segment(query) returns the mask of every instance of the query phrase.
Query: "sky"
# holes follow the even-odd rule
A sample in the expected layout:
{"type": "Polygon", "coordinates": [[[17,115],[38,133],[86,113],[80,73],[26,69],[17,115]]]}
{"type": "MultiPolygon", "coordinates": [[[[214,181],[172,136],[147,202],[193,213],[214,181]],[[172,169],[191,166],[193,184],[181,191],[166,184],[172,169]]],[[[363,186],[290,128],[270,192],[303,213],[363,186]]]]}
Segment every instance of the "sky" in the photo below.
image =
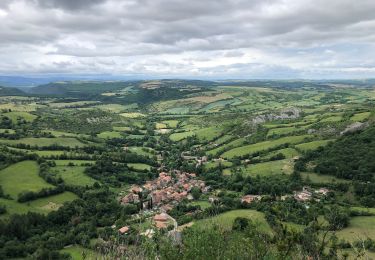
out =
{"type": "Polygon", "coordinates": [[[109,75],[157,78],[258,79],[287,79],[294,78],[317,79],[375,78],[375,0],[207,0],[0,0],[0,75],[109,75]]]}

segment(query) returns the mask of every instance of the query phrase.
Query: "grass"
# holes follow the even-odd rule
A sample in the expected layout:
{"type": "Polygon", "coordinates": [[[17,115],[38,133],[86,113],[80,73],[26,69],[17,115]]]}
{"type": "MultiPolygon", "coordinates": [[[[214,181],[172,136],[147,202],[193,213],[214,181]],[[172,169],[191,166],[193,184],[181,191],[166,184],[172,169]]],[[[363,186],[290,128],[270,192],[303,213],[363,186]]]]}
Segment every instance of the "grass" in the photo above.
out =
{"type": "Polygon", "coordinates": [[[84,173],[85,167],[81,166],[57,166],[53,168],[52,169],[54,173],[55,173],[62,178],[67,185],[87,186],[85,185],[91,186],[97,181],[84,173]]]}
{"type": "Polygon", "coordinates": [[[115,113],[120,113],[126,111],[128,108],[128,106],[126,106],[118,104],[102,104],[104,105],[99,105],[95,106],[95,107],[105,111],[107,111],[115,113]]]}
{"type": "Polygon", "coordinates": [[[145,115],[141,113],[137,112],[130,112],[128,113],[121,113],[120,115],[126,118],[136,118],[145,117],[145,115]]]}
{"type": "Polygon", "coordinates": [[[154,155],[154,150],[150,148],[144,147],[129,147],[129,151],[131,151],[133,153],[147,157],[153,157],[154,155]]]}
{"type": "Polygon", "coordinates": [[[152,167],[150,165],[142,163],[128,163],[127,166],[134,169],[134,170],[139,171],[147,171],[151,170],[152,167]]]}
{"type": "Polygon", "coordinates": [[[14,134],[15,132],[15,130],[11,129],[0,129],[0,133],[5,133],[14,134]]]}
{"type": "Polygon", "coordinates": [[[169,136],[170,140],[177,142],[182,140],[188,137],[196,135],[195,134],[195,133],[191,131],[185,131],[187,132],[174,133],[169,136]]]}
{"type": "Polygon", "coordinates": [[[286,174],[291,174],[293,169],[291,161],[287,159],[283,160],[273,161],[268,162],[253,164],[251,164],[246,167],[242,167],[241,169],[243,169],[245,175],[255,176],[258,175],[262,176],[266,176],[285,173],[286,174]]]}
{"type": "Polygon", "coordinates": [[[290,144],[294,144],[303,142],[306,138],[311,137],[308,135],[303,135],[301,136],[293,136],[285,137],[273,140],[260,142],[259,143],[243,146],[232,149],[222,154],[222,157],[230,159],[235,157],[238,156],[242,156],[265,150],[285,144],[289,143],[290,144]]]}
{"type": "Polygon", "coordinates": [[[120,132],[112,131],[105,131],[103,132],[102,132],[98,134],[97,133],[97,137],[105,139],[118,138],[122,138],[122,136],[120,132]]]}
{"type": "Polygon", "coordinates": [[[267,136],[280,135],[285,135],[290,134],[295,132],[300,131],[306,130],[309,126],[309,125],[305,126],[300,126],[294,127],[296,126],[288,127],[283,127],[270,129],[267,134],[267,136]]]}
{"type": "Polygon", "coordinates": [[[217,138],[221,135],[223,129],[219,127],[210,127],[206,128],[203,128],[199,130],[195,131],[195,133],[197,137],[200,141],[211,141],[217,138]]]}
{"type": "Polygon", "coordinates": [[[78,198],[78,196],[71,192],[63,192],[63,193],[34,200],[29,203],[30,206],[37,209],[41,209],[41,211],[48,212],[55,210],[62,206],[65,202],[72,201],[78,198]]]}
{"type": "Polygon", "coordinates": [[[38,164],[34,161],[24,161],[12,165],[0,171],[0,184],[3,189],[5,194],[9,194],[13,199],[17,199],[19,193],[26,191],[32,191],[37,192],[44,188],[49,188],[54,186],[46,182],[38,175],[39,169],[38,164]]]}
{"type": "Polygon", "coordinates": [[[59,251],[62,253],[68,253],[71,257],[72,260],[76,260],[93,259],[99,259],[98,254],[94,251],[93,250],[82,247],[82,246],[75,245],[73,246],[66,247],[63,249],[59,251]],[[82,256],[85,255],[86,255],[86,257],[82,256]]]}
{"type": "Polygon", "coordinates": [[[232,135],[223,135],[223,136],[219,138],[214,141],[215,144],[220,145],[226,143],[234,138],[234,136],[232,135]]]}
{"type": "Polygon", "coordinates": [[[190,203],[189,204],[189,205],[196,206],[200,206],[203,211],[205,209],[211,207],[211,203],[209,201],[205,201],[201,200],[202,201],[194,201],[190,203]]]}
{"type": "Polygon", "coordinates": [[[156,123],[155,126],[156,129],[163,129],[167,128],[167,125],[164,123],[156,123]]]}
{"type": "Polygon", "coordinates": [[[304,152],[310,150],[314,150],[318,148],[319,147],[327,145],[330,141],[334,141],[331,139],[329,140],[320,140],[304,143],[296,145],[295,144],[295,148],[299,150],[304,152]]]}
{"type": "Polygon", "coordinates": [[[165,120],[160,123],[162,123],[168,126],[168,128],[176,128],[178,126],[179,122],[178,120],[165,120]]]}
{"type": "Polygon", "coordinates": [[[299,155],[298,151],[292,148],[286,148],[278,150],[268,153],[266,156],[262,156],[263,159],[269,159],[274,156],[280,153],[284,155],[285,157],[285,158],[289,159],[299,155]]]}
{"type": "Polygon", "coordinates": [[[204,169],[207,170],[215,169],[215,168],[219,167],[220,162],[222,166],[224,168],[230,167],[234,164],[232,162],[226,161],[218,162],[220,161],[212,161],[210,162],[209,162],[205,164],[204,165],[204,169]]]}
{"type": "Polygon", "coordinates": [[[265,219],[263,213],[254,210],[244,209],[238,210],[232,210],[218,215],[213,217],[197,221],[193,224],[202,228],[206,228],[216,224],[224,229],[230,230],[236,217],[241,217],[250,219],[259,225],[256,225],[263,231],[267,232],[271,232],[271,229],[265,219]]]}
{"type": "Polygon", "coordinates": [[[206,152],[207,155],[215,155],[220,153],[224,150],[228,148],[232,148],[240,146],[244,144],[245,140],[245,138],[241,138],[234,140],[228,143],[211,150],[207,151],[206,152]]]}
{"type": "Polygon", "coordinates": [[[351,121],[356,122],[360,121],[364,121],[369,118],[369,117],[371,113],[372,112],[361,112],[363,113],[358,113],[354,115],[350,118],[351,121]]]}
{"type": "Polygon", "coordinates": [[[114,131],[127,132],[132,130],[130,127],[126,126],[114,126],[113,129],[114,131]]]}
{"type": "Polygon", "coordinates": [[[18,118],[21,118],[28,122],[30,122],[34,121],[37,117],[36,115],[31,114],[27,112],[10,112],[2,114],[6,116],[9,118],[15,123],[17,122],[18,118]]]}
{"type": "Polygon", "coordinates": [[[355,217],[351,218],[349,226],[340,231],[336,232],[337,237],[345,240],[351,242],[361,239],[371,238],[371,239],[375,240],[375,217],[373,216],[361,216],[359,217],[355,217]]]}
{"type": "Polygon", "coordinates": [[[342,116],[340,115],[336,115],[332,116],[322,119],[320,122],[338,122],[342,120],[342,116]]]}
{"type": "Polygon", "coordinates": [[[29,137],[27,138],[22,138],[18,140],[10,140],[2,139],[1,138],[0,143],[8,144],[10,145],[23,144],[33,146],[45,147],[54,145],[58,145],[73,148],[77,146],[78,147],[82,147],[86,145],[82,143],[75,138],[65,138],[61,137],[55,138],[37,138],[29,137]]]}

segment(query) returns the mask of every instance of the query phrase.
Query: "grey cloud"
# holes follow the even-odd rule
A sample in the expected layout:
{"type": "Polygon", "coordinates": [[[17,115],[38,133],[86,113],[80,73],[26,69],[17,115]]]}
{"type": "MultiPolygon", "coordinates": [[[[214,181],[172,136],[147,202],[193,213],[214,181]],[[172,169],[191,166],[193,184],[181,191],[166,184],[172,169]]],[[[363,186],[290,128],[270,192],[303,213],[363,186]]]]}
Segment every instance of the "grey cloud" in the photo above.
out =
{"type": "Polygon", "coordinates": [[[49,8],[59,8],[63,9],[72,10],[89,9],[91,6],[96,5],[102,2],[104,2],[100,0],[34,0],[36,4],[42,7],[49,8]]]}
{"type": "Polygon", "coordinates": [[[0,72],[6,72],[11,68],[22,71],[41,71],[56,70],[76,72],[94,70],[101,71],[130,72],[135,68],[150,73],[203,73],[209,74],[250,73],[280,75],[309,75],[308,68],[335,66],[339,69],[337,64],[344,63],[355,68],[370,66],[375,59],[374,49],[375,31],[375,2],[370,0],[355,2],[351,0],[253,0],[190,0],[48,0],[0,0],[0,58],[2,62],[0,72]],[[247,57],[255,57],[257,64],[249,62],[247,57]],[[323,52],[327,48],[332,49],[336,54],[323,52]],[[356,56],[350,51],[354,48],[358,49],[356,56]],[[347,48],[338,48],[343,44],[348,44],[347,48]],[[237,59],[243,63],[232,63],[237,59]]]}

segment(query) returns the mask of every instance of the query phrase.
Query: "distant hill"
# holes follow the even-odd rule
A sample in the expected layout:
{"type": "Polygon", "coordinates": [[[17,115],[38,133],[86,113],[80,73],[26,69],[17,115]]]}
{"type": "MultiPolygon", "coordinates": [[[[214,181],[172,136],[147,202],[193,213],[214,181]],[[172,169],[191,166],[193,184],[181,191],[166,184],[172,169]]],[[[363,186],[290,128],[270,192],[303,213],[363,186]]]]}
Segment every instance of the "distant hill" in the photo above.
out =
{"type": "Polygon", "coordinates": [[[108,81],[104,82],[92,81],[75,81],[57,82],[41,85],[36,87],[30,88],[28,92],[31,94],[39,95],[58,96],[91,99],[101,99],[145,103],[152,101],[173,99],[174,98],[181,98],[191,94],[203,91],[218,84],[210,81],[190,80],[151,80],[149,81],[108,81]]]}
{"type": "Polygon", "coordinates": [[[0,86],[0,96],[15,95],[23,95],[26,93],[16,88],[8,87],[6,87],[0,86]]]}

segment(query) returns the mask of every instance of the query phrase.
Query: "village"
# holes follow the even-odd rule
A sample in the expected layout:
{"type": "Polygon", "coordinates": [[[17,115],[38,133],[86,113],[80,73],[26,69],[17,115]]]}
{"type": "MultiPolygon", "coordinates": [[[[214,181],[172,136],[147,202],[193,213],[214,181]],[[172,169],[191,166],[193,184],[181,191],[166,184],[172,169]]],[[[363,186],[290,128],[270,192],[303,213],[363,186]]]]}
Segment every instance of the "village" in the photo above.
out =
{"type": "MultiPolygon", "coordinates": [[[[147,181],[144,185],[133,185],[129,188],[128,193],[119,199],[121,205],[139,205],[139,213],[132,216],[138,218],[141,216],[146,217],[151,220],[153,227],[159,230],[168,229],[170,234],[178,240],[181,234],[177,221],[167,213],[183,200],[191,201],[195,200],[192,194],[192,189],[197,189],[208,198],[208,202],[212,204],[220,199],[211,192],[211,187],[206,185],[204,181],[197,179],[196,173],[189,173],[176,170],[169,172],[160,172],[158,178],[151,181],[147,181]]],[[[281,196],[276,199],[280,200],[293,199],[303,203],[307,203],[313,200],[318,201],[331,191],[326,188],[320,188],[315,190],[305,185],[300,191],[296,191],[292,194],[281,196]]],[[[240,198],[241,203],[245,206],[261,200],[264,196],[247,194],[240,198]]],[[[140,234],[150,238],[155,234],[154,228],[149,228],[140,234]]],[[[117,230],[121,234],[126,234],[130,231],[130,226],[123,226],[117,230]]]]}

